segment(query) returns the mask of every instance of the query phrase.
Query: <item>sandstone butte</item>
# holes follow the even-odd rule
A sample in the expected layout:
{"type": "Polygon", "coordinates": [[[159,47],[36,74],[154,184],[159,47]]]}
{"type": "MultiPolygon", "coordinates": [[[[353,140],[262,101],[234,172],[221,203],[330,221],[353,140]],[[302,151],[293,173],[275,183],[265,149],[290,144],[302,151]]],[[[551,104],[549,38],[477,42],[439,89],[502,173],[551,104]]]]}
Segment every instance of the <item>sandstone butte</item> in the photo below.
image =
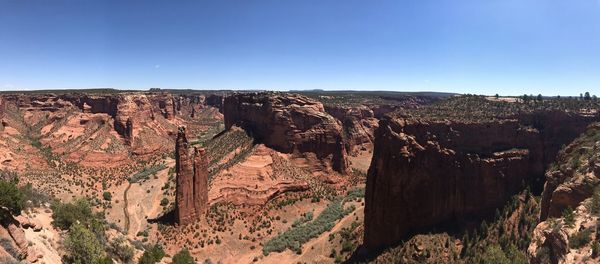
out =
{"type": "MultiPolygon", "coordinates": [[[[364,247],[367,252],[373,252],[397,243],[411,235],[440,224],[458,222],[470,217],[492,212],[507,202],[510,197],[523,189],[523,184],[527,183],[541,191],[545,170],[554,159],[561,146],[570,142],[584,131],[589,124],[600,119],[597,115],[588,115],[558,111],[537,111],[510,118],[476,122],[452,121],[445,120],[437,121],[416,120],[393,114],[379,122],[379,128],[375,131],[374,153],[368,173],[365,200],[365,216],[364,247]]],[[[552,207],[544,206],[543,214],[553,213],[552,207]]]]}
{"type": "Polygon", "coordinates": [[[347,154],[341,126],[336,119],[326,112],[322,103],[300,95],[285,95],[278,93],[235,93],[225,98],[223,108],[226,130],[235,125],[244,129],[260,143],[281,152],[299,154],[312,153],[316,155],[316,162],[322,162],[326,166],[340,173],[346,173],[348,169],[347,154]]]}
{"type": "Polygon", "coordinates": [[[192,223],[200,219],[205,213],[207,208],[208,194],[208,161],[204,149],[194,147],[192,152],[190,153],[184,127],[180,127],[178,131],[175,150],[176,164],[176,195],[175,214],[176,222],[181,225],[192,223]]]}

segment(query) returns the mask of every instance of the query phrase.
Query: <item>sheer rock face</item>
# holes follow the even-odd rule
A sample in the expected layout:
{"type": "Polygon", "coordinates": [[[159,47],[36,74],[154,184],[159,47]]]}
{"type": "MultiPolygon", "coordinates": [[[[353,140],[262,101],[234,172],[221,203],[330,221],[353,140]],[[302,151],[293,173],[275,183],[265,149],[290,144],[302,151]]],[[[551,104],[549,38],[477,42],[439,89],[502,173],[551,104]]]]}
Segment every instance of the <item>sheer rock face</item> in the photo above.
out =
{"type": "Polygon", "coordinates": [[[595,186],[600,185],[600,141],[595,141],[599,138],[600,130],[600,122],[590,126],[586,132],[586,134],[569,145],[559,153],[555,166],[547,171],[546,176],[546,181],[542,195],[540,220],[545,220],[550,217],[556,218],[562,216],[564,210],[568,208],[576,208],[586,199],[591,197],[594,191],[595,186]],[[580,167],[575,167],[576,162],[580,167]]]}
{"type": "Polygon", "coordinates": [[[184,225],[197,221],[206,212],[208,197],[208,164],[207,157],[204,152],[204,149],[195,148],[191,153],[188,148],[188,142],[185,134],[185,130],[182,126],[179,130],[176,143],[176,171],[177,175],[176,184],[176,210],[175,214],[177,223],[184,225]]]}
{"type": "Polygon", "coordinates": [[[219,95],[210,95],[205,98],[206,105],[212,106],[219,109],[220,112],[223,113],[224,97],[225,96],[219,95]]]}
{"type": "Polygon", "coordinates": [[[240,126],[250,133],[255,139],[269,147],[284,153],[314,153],[319,160],[327,164],[334,170],[341,173],[346,173],[347,168],[346,151],[341,126],[334,117],[326,113],[321,103],[300,95],[283,95],[275,93],[237,93],[225,98],[224,103],[224,114],[226,130],[235,125],[240,126]]]}
{"type": "Polygon", "coordinates": [[[584,131],[589,123],[598,120],[598,116],[585,116],[560,112],[539,112],[523,115],[519,118],[472,123],[453,121],[422,122],[395,117],[384,118],[375,133],[374,154],[368,174],[366,192],[364,246],[371,251],[396,243],[406,236],[442,223],[446,223],[490,212],[502,206],[510,197],[522,189],[522,183],[528,182],[538,186],[542,184],[545,169],[554,159],[561,145],[568,143],[584,131]]]}
{"type": "Polygon", "coordinates": [[[600,184],[600,173],[598,169],[600,162],[600,124],[596,123],[589,126],[586,132],[566,147],[561,150],[557,157],[556,163],[546,172],[547,180],[542,194],[541,205],[540,222],[536,227],[532,235],[532,240],[528,249],[528,255],[530,263],[548,263],[548,258],[553,263],[582,263],[587,259],[593,259],[591,250],[594,240],[585,241],[574,251],[570,238],[583,230],[596,230],[600,220],[594,212],[590,210],[595,188],[600,184]],[[565,210],[572,211],[572,223],[568,225],[564,215],[565,210]]]}
{"type": "Polygon", "coordinates": [[[133,142],[135,126],[155,120],[159,115],[163,118],[170,121],[174,120],[175,116],[174,100],[171,94],[159,93],[144,94],[140,93],[138,94],[93,95],[81,94],[66,94],[59,96],[60,99],[70,102],[86,113],[103,113],[108,115],[114,119],[114,130],[129,142],[133,142]]]}
{"type": "Polygon", "coordinates": [[[342,122],[343,129],[346,139],[346,148],[350,154],[354,154],[363,149],[371,149],[374,137],[374,132],[378,125],[378,120],[374,115],[373,111],[369,107],[360,105],[362,106],[350,107],[342,107],[326,106],[325,108],[326,112],[342,122]]]}

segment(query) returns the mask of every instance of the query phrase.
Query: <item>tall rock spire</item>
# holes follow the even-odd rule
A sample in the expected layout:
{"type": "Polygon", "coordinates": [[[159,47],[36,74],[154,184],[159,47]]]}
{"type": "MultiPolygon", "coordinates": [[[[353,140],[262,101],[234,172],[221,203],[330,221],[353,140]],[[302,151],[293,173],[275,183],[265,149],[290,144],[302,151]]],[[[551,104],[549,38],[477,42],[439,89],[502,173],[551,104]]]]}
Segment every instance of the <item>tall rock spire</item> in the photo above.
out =
{"type": "Polygon", "coordinates": [[[177,136],[175,153],[176,161],[176,202],[175,215],[177,223],[183,225],[191,223],[200,219],[206,209],[208,197],[208,162],[205,154],[204,149],[194,148],[194,152],[190,153],[184,127],[180,127],[177,136]]]}

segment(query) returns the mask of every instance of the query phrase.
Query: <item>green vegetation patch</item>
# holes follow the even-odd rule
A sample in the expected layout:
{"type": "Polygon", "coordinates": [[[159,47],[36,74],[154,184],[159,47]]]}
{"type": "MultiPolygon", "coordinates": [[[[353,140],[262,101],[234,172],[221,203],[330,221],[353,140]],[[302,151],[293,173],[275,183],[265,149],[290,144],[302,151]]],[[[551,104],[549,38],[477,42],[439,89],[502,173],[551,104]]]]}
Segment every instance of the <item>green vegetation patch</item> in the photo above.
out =
{"type": "Polygon", "coordinates": [[[294,223],[295,225],[283,233],[276,236],[264,244],[263,249],[263,254],[267,255],[271,252],[282,252],[286,249],[290,249],[298,253],[301,252],[302,245],[311,239],[317,237],[323,233],[332,229],[337,221],[355,210],[354,205],[344,209],[344,204],[358,197],[364,197],[364,189],[360,189],[351,191],[350,191],[347,196],[334,198],[331,202],[317,218],[312,221],[308,220],[307,219],[306,215],[294,223]]]}
{"type": "Polygon", "coordinates": [[[515,102],[489,100],[485,96],[471,95],[465,95],[463,96],[457,96],[415,109],[404,109],[402,113],[403,116],[422,121],[432,121],[455,120],[466,122],[479,122],[488,120],[492,120],[514,118],[525,113],[531,113],[539,111],[550,111],[555,110],[569,112],[578,112],[593,109],[600,107],[600,101],[596,100],[585,100],[574,98],[544,98],[535,100],[519,98],[512,98],[515,102]]]}
{"type": "Polygon", "coordinates": [[[246,132],[240,129],[233,129],[223,133],[204,144],[209,161],[209,178],[213,176],[220,171],[230,167],[243,160],[251,153],[254,148],[253,138],[246,134],[246,132]],[[235,152],[239,147],[240,151],[231,159],[225,162],[221,162],[228,154],[235,152]]]}
{"type": "Polygon", "coordinates": [[[160,171],[167,168],[167,166],[166,165],[161,163],[162,164],[157,164],[147,167],[146,167],[141,171],[133,175],[128,179],[130,183],[134,183],[139,182],[143,180],[148,180],[152,174],[153,175],[154,175],[160,171]]]}

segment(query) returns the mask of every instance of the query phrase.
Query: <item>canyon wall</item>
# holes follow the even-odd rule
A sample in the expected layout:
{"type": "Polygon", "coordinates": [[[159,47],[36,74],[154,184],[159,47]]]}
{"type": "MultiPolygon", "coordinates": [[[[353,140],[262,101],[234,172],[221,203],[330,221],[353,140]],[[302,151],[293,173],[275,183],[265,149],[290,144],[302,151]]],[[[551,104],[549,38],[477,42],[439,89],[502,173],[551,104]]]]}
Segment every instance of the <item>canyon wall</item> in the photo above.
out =
{"type": "Polygon", "coordinates": [[[150,120],[155,120],[158,114],[165,119],[170,121],[174,120],[175,116],[174,100],[171,94],[161,93],[141,94],[125,94],[103,95],[71,94],[63,94],[59,98],[70,102],[76,106],[84,113],[103,113],[111,116],[114,120],[114,129],[128,142],[132,145],[134,135],[133,130],[141,124],[150,120]]]}
{"type": "Polygon", "coordinates": [[[177,223],[184,225],[195,222],[203,216],[207,208],[208,196],[208,161],[204,149],[194,147],[193,152],[190,153],[187,138],[185,134],[185,128],[180,127],[178,131],[175,150],[176,164],[176,193],[175,216],[177,223]]]}
{"type": "Polygon", "coordinates": [[[587,131],[560,151],[555,162],[546,172],[546,181],[542,195],[541,204],[540,221],[533,232],[531,242],[528,248],[529,263],[582,263],[597,257],[593,245],[596,239],[586,240],[581,240],[580,245],[576,245],[577,241],[576,236],[585,230],[597,232],[590,237],[598,237],[599,211],[597,189],[600,182],[600,123],[594,123],[588,127],[587,131]]]}
{"type": "Polygon", "coordinates": [[[366,191],[364,247],[371,252],[396,243],[412,233],[418,232],[439,224],[457,222],[491,212],[502,205],[527,184],[541,187],[545,169],[554,159],[561,145],[568,143],[584,131],[587,125],[600,118],[596,115],[589,116],[558,111],[544,111],[522,114],[518,117],[476,122],[460,121],[419,121],[399,116],[390,116],[381,121],[375,133],[374,154],[368,174],[366,191]]]}
{"type": "Polygon", "coordinates": [[[332,106],[325,106],[325,111],[337,119],[342,123],[343,131],[347,150],[349,154],[356,154],[362,150],[371,149],[374,137],[374,132],[378,125],[378,120],[374,115],[373,111],[369,107],[361,105],[361,106],[352,107],[332,106]]]}
{"type": "Polygon", "coordinates": [[[341,126],[334,117],[326,113],[321,103],[300,95],[284,95],[277,93],[236,93],[225,98],[223,108],[226,130],[235,125],[244,128],[258,141],[275,150],[286,153],[314,153],[320,161],[325,160],[331,164],[332,169],[341,173],[345,173],[347,169],[346,150],[341,126]]]}

